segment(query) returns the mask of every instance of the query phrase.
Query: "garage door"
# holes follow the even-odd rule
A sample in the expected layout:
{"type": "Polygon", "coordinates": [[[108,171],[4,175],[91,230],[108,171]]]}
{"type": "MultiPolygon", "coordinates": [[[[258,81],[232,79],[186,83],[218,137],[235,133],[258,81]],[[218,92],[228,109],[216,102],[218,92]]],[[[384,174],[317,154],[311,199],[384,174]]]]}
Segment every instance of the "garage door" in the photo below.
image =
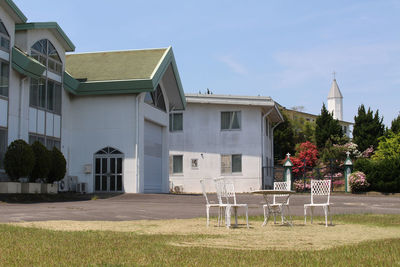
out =
{"type": "Polygon", "coordinates": [[[162,127],[151,122],[145,120],[144,127],[144,193],[160,193],[162,190],[162,127]]]}

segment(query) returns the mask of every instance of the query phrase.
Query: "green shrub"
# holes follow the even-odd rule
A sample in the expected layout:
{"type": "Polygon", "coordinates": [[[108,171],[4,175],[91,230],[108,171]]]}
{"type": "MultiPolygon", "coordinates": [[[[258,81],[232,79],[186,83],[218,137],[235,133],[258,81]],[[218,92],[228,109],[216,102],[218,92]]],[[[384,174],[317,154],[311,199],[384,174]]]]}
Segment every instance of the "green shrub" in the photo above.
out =
{"type": "Polygon", "coordinates": [[[33,153],[34,151],[35,157],[35,163],[33,168],[30,174],[30,181],[34,183],[36,179],[41,178],[46,178],[50,170],[51,164],[50,159],[51,161],[50,154],[50,153],[44,145],[37,141],[31,145],[31,146],[33,153]]]}
{"type": "Polygon", "coordinates": [[[370,159],[366,158],[358,158],[354,163],[354,169],[355,171],[359,171],[363,172],[368,175],[371,171],[373,167],[373,163],[370,159]]]}
{"type": "Polygon", "coordinates": [[[12,142],[7,149],[4,159],[4,167],[7,174],[12,180],[16,180],[22,177],[28,176],[31,172],[34,166],[35,162],[35,156],[33,152],[31,147],[23,140],[19,139],[12,142]]]}
{"type": "Polygon", "coordinates": [[[368,159],[359,159],[355,162],[354,169],[365,173],[370,184],[369,190],[389,193],[400,192],[400,154],[398,157],[391,159],[385,159],[377,161],[372,160],[368,159]]]}
{"type": "Polygon", "coordinates": [[[375,153],[372,157],[373,160],[377,161],[387,159],[394,159],[399,156],[400,152],[400,132],[398,133],[394,133],[390,130],[387,135],[388,136],[384,136],[379,139],[380,141],[375,153]]]}
{"type": "Polygon", "coordinates": [[[51,165],[47,181],[51,183],[55,181],[58,181],[64,178],[66,171],[66,161],[64,156],[60,150],[59,150],[55,147],[54,146],[51,152],[51,165]]]}

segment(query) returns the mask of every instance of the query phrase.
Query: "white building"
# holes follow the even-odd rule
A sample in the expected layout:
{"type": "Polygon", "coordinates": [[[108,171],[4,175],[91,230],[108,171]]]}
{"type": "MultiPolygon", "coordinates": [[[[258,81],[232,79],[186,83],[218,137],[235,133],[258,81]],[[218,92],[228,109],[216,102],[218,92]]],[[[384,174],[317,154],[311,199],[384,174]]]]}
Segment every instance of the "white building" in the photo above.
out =
{"type": "Polygon", "coordinates": [[[185,111],[171,112],[170,117],[170,182],[173,187],[188,192],[201,192],[200,179],[210,179],[220,177],[227,177],[234,180],[237,192],[247,192],[272,185],[273,179],[273,128],[284,120],[275,102],[268,97],[230,96],[225,95],[197,94],[186,94],[187,107],[185,111]]]}
{"type": "Polygon", "coordinates": [[[88,183],[88,192],[169,192],[168,167],[168,132],[169,110],[183,110],[186,104],[173,53],[171,48],[76,54],[65,55],[65,53],[74,51],[75,47],[56,22],[26,23],[27,19],[11,0],[0,0],[0,159],[0,176],[5,177],[2,163],[6,147],[15,139],[23,139],[28,142],[40,141],[49,148],[56,147],[62,151],[67,161],[67,176],[76,176],[79,182],[88,183]]]}
{"type": "Polygon", "coordinates": [[[343,97],[336,81],[336,79],[333,79],[332,85],[328,95],[327,102],[327,108],[329,112],[333,114],[333,118],[339,120],[339,121],[343,121],[343,97]]]}

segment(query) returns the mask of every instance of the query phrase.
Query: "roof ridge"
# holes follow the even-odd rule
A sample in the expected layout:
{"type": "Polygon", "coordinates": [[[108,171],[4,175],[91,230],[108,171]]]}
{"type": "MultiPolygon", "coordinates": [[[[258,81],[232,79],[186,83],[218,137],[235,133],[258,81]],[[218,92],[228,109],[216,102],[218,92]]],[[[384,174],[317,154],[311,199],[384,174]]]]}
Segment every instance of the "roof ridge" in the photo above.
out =
{"type": "Polygon", "coordinates": [[[168,48],[169,47],[161,48],[154,48],[136,49],[116,50],[102,51],[81,52],[73,53],[67,53],[66,56],[70,56],[88,54],[93,54],[108,53],[112,53],[129,52],[141,51],[160,50],[167,50],[168,48]]]}

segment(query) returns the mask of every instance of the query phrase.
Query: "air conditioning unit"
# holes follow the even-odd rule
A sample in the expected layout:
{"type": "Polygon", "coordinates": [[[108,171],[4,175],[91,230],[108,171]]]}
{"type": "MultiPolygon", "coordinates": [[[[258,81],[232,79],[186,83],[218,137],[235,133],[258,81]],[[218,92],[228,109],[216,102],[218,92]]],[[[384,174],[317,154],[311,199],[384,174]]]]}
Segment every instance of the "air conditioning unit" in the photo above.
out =
{"type": "Polygon", "coordinates": [[[174,186],[174,193],[178,193],[177,194],[183,193],[183,185],[176,185],[178,186],[174,186]]]}
{"type": "Polygon", "coordinates": [[[58,182],[58,186],[59,192],[75,191],[76,190],[76,186],[78,179],[78,177],[76,176],[68,176],[58,182]]]}
{"type": "Polygon", "coordinates": [[[77,183],[76,188],[76,192],[84,194],[85,193],[87,193],[88,183],[77,183]]]}

